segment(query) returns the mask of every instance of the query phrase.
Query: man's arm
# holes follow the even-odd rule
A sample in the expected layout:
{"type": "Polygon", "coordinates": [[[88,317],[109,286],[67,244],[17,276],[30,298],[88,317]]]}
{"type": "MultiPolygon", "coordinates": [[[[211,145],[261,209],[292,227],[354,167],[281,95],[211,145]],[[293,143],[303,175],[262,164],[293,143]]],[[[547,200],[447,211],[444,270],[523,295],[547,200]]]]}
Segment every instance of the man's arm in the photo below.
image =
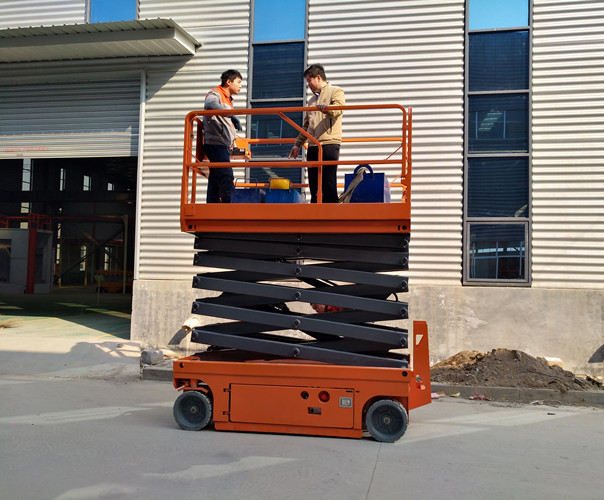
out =
{"type": "Polygon", "coordinates": [[[204,110],[231,109],[227,104],[221,102],[220,98],[215,91],[210,91],[206,97],[204,103],[204,110]]]}
{"type": "MultiPolygon", "coordinates": [[[[304,134],[300,133],[296,140],[295,144],[292,148],[288,157],[289,158],[297,158],[300,149],[303,145],[306,142],[307,138],[304,134]]],[[[304,116],[304,121],[302,127],[304,130],[308,130],[309,122],[308,115],[306,112],[304,116]]]]}
{"type": "MultiPolygon", "coordinates": [[[[345,106],[345,96],[344,91],[340,88],[336,88],[333,93],[330,100],[329,106],[345,106]]],[[[329,110],[325,111],[325,105],[321,106],[318,106],[319,110],[331,117],[335,118],[343,114],[343,110],[329,110]]]]}

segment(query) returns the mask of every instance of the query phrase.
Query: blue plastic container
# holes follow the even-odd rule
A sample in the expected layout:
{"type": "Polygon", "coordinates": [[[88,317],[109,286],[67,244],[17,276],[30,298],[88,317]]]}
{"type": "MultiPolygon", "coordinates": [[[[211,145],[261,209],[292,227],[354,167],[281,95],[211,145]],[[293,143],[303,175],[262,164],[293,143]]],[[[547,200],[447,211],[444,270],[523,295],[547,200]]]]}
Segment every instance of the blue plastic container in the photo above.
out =
{"type": "Polygon", "coordinates": [[[303,203],[305,200],[303,196],[295,189],[271,189],[266,192],[265,201],[267,203],[303,203]]]}
{"type": "Polygon", "coordinates": [[[260,188],[237,188],[232,191],[231,197],[231,203],[265,203],[265,191],[260,188]]]}
{"type": "Polygon", "coordinates": [[[360,167],[364,167],[370,170],[363,174],[363,180],[358,184],[353,193],[350,200],[351,203],[390,203],[391,197],[390,186],[387,179],[383,173],[374,173],[372,169],[369,165],[366,164],[357,166],[353,174],[345,174],[345,191],[355,177],[357,172],[360,167]]]}

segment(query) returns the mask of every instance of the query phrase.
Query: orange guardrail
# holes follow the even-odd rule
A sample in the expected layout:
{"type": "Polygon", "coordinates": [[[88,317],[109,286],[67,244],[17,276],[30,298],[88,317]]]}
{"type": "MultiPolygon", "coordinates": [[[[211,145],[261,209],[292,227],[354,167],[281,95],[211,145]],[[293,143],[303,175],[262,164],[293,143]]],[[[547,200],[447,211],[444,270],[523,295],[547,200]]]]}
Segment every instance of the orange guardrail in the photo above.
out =
{"type": "MultiPolygon", "coordinates": [[[[208,231],[213,232],[353,232],[408,232],[410,223],[410,208],[412,161],[412,110],[396,104],[330,106],[326,110],[344,110],[344,127],[346,118],[354,113],[383,110],[400,114],[400,125],[389,126],[397,135],[369,137],[342,137],[342,143],[393,143],[393,152],[383,159],[360,158],[324,162],[322,148],[319,142],[287,115],[317,110],[313,107],[295,107],[192,111],[186,117],[184,135],[183,166],[181,193],[181,229],[186,232],[208,231]],[[244,147],[238,158],[244,160],[235,162],[209,162],[201,157],[200,138],[203,117],[210,115],[224,116],[245,115],[274,115],[307,137],[308,143],[318,146],[318,160],[250,160],[249,145],[258,144],[293,144],[296,138],[262,138],[240,139],[239,145],[244,147]],[[244,168],[290,168],[317,167],[319,180],[317,195],[318,203],[267,204],[259,203],[207,204],[198,200],[199,183],[207,176],[210,169],[223,167],[244,168]],[[374,168],[378,166],[398,165],[399,171],[395,178],[389,182],[391,188],[400,188],[400,200],[390,203],[322,203],[322,165],[355,166],[369,164],[374,168]]],[[[237,187],[268,187],[267,183],[237,183],[237,187]]],[[[309,184],[295,183],[292,188],[306,188],[309,184]]]]}

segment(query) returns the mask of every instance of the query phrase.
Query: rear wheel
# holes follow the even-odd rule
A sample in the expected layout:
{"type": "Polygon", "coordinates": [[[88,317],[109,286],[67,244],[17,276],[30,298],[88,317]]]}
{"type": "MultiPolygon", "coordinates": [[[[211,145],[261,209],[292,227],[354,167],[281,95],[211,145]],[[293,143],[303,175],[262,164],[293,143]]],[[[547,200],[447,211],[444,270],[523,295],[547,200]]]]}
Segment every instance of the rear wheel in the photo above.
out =
{"type": "Polygon", "coordinates": [[[175,420],[182,429],[187,430],[195,431],[203,429],[209,422],[212,416],[212,405],[208,396],[198,391],[186,391],[179,396],[174,403],[173,412],[175,420]]]}
{"type": "Polygon", "coordinates": [[[399,401],[387,399],[377,401],[371,405],[367,412],[365,420],[367,429],[373,438],[378,441],[391,443],[397,441],[405,433],[408,423],[408,419],[406,409],[399,401]]]}

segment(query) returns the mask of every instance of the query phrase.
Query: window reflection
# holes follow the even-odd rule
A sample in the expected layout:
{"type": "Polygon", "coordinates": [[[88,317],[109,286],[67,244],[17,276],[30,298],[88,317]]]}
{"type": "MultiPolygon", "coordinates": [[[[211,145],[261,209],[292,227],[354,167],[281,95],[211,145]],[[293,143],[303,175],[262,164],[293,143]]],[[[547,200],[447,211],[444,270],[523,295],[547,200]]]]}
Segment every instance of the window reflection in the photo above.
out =
{"type": "Polygon", "coordinates": [[[469,152],[528,152],[528,94],[507,94],[505,95],[473,95],[469,97],[469,128],[468,132],[469,144],[469,152]]]}

